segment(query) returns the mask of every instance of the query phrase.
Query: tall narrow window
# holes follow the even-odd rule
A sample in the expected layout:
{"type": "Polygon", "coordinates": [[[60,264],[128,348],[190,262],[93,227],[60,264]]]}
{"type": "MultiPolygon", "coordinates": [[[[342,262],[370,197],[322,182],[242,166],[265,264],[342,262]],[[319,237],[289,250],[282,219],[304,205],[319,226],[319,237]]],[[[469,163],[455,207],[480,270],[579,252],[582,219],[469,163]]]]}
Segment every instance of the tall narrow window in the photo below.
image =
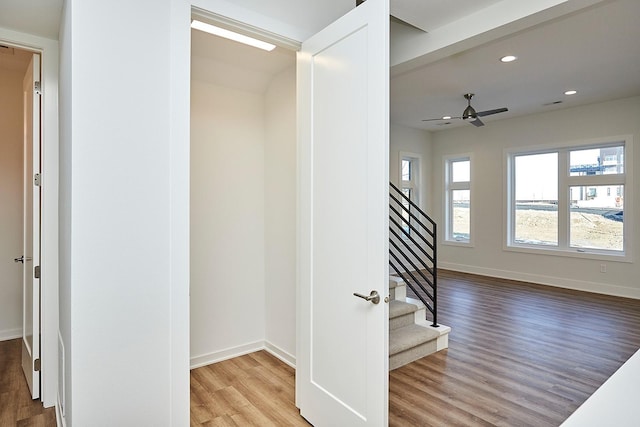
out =
{"type": "Polygon", "coordinates": [[[402,199],[403,207],[402,215],[403,219],[402,226],[405,232],[410,234],[410,229],[409,225],[410,221],[410,205],[409,200],[417,204],[419,203],[418,196],[418,189],[419,183],[418,179],[419,175],[419,159],[416,155],[412,155],[407,153],[401,153],[400,158],[400,187],[403,194],[407,199],[402,199]]]}
{"type": "Polygon", "coordinates": [[[455,242],[467,244],[471,243],[471,156],[463,156],[465,157],[445,158],[445,240],[451,242],[455,242]]]}

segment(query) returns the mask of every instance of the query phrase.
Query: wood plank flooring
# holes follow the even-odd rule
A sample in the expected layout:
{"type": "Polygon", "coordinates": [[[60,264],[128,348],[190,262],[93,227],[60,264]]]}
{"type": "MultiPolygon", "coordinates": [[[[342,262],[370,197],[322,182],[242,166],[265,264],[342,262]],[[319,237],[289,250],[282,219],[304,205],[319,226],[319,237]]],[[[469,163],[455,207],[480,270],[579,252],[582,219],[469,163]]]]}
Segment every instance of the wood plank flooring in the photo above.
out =
{"type": "MultiPolygon", "coordinates": [[[[440,271],[439,304],[440,323],[452,326],[449,349],[414,362],[390,373],[389,389],[389,426],[558,426],[640,347],[640,301],[592,294],[505,280],[444,271],[440,271]]],[[[308,425],[299,416],[294,404],[294,370],[263,351],[192,371],[192,426],[207,425],[237,426],[246,425],[308,425]]]]}
{"type": "MultiPolygon", "coordinates": [[[[389,426],[558,426],[640,347],[640,301],[585,293],[440,270],[439,283],[439,321],[452,327],[448,350],[431,355],[391,372],[389,384],[389,426]]],[[[191,426],[309,426],[300,416],[294,402],[294,370],[266,352],[262,351],[191,371],[191,426]]],[[[31,400],[20,366],[20,340],[0,341],[0,426],[56,426],[54,408],[43,409],[40,402],[31,400]]]]}
{"type": "Polygon", "coordinates": [[[39,400],[32,400],[21,366],[21,339],[0,341],[0,427],[56,427],[55,411],[53,407],[45,409],[39,400]]]}
{"type": "Polygon", "coordinates": [[[295,373],[293,369],[265,351],[261,351],[200,368],[191,371],[191,426],[306,426],[310,425],[300,416],[295,404],[295,395],[294,391],[295,373]]]}
{"type": "Polygon", "coordinates": [[[452,327],[449,349],[427,357],[390,373],[390,426],[440,426],[447,425],[476,426],[558,426],[640,347],[640,300],[619,298],[440,270],[439,280],[439,322],[452,327]]]}

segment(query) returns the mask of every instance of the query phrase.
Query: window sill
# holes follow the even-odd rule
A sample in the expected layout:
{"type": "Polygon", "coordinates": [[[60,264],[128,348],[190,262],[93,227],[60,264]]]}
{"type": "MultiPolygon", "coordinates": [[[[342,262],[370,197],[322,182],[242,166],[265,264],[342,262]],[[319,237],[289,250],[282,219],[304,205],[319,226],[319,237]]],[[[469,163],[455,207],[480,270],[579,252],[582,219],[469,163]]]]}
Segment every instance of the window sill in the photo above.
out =
{"type": "Polygon", "coordinates": [[[458,240],[443,240],[445,241],[441,241],[442,245],[464,247],[473,248],[474,246],[473,242],[464,240],[456,241],[458,240]]]}
{"type": "Polygon", "coordinates": [[[586,249],[578,251],[577,249],[556,249],[548,247],[536,247],[526,246],[506,245],[502,248],[506,251],[525,253],[539,255],[558,256],[572,258],[588,259],[613,262],[619,262],[630,263],[634,261],[629,253],[607,253],[591,249],[586,249]]]}

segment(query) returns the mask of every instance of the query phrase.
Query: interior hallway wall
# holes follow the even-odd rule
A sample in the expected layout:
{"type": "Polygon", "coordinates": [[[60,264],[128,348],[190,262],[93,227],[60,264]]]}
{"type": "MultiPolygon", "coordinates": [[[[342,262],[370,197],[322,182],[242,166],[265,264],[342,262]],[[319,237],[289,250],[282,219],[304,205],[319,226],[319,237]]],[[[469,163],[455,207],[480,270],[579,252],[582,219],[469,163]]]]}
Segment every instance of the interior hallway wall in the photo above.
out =
{"type": "Polygon", "coordinates": [[[0,68],[0,340],[12,339],[21,336],[22,330],[22,265],[14,262],[14,258],[19,257],[22,253],[23,193],[22,177],[23,173],[23,108],[22,82],[25,72],[0,68]]]}
{"type": "Polygon", "coordinates": [[[265,108],[264,95],[193,80],[191,94],[191,356],[192,364],[201,364],[236,353],[244,348],[262,344],[265,334],[265,295],[264,238],[265,234],[264,183],[265,108]]]}
{"type": "Polygon", "coordinates": [[[296,70],[293,66],[274,77],[265,94],[266,128],[264,196],[265,200],[265,319],[267,344],[282,357],[290,363],[295,364],[296,335],[296,162],[296,70]]]}

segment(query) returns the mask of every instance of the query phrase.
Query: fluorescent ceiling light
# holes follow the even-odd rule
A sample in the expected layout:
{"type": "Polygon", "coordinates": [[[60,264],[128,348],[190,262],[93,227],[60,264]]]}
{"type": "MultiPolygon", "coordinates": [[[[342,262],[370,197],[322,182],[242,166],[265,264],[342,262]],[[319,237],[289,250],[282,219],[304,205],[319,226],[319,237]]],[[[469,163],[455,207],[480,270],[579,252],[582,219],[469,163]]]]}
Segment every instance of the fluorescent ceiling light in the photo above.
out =
{"type": "Polygon", "coordinates": [[[444,120],[448,120],[452,118],[451,116],[443,116],[442,119],[444,120]]]}
{"type": "Polygon", "coordinates": [[[512,62],[516,60],[517,58],[516,56],[512,55],[508,55],[503,57],[500,59],[501,62],[506,63],[512,62]]]}
{"type": "Polygon", "coordinates": [[[242,43],[268,51],[272,51],[276,46],[272,44],[237,33],[196,20],[192,20],[191,28],[206,32],[218,36],[242,43]]]}
{"type": "Polygon", "coordinates": [[[566,95],[573,95],[577,94],[577,91],[575,90],[568,90],[563,93],[566,95]]]}

